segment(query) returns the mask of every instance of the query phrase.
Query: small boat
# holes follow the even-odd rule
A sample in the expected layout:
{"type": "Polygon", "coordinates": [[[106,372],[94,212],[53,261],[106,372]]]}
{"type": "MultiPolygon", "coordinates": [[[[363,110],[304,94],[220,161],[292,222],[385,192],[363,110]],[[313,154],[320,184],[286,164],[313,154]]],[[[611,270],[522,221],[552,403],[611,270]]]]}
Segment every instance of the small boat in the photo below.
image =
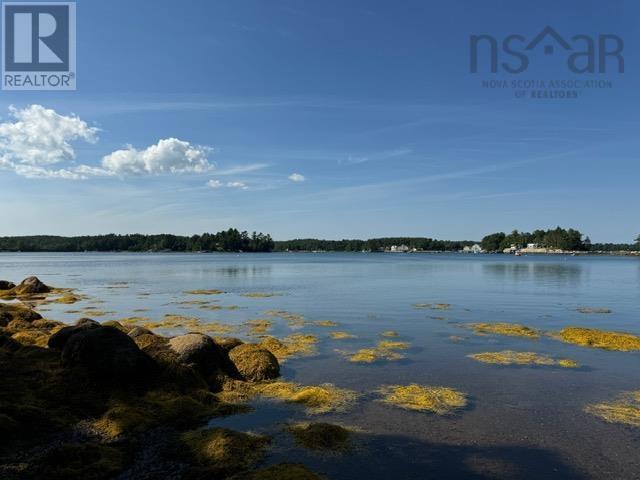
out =
{"type": "Polygon", "coordinates": [[[522,256],[522,253],[519,251],[517,251],[513,254],[516,256],[522,256]]]}

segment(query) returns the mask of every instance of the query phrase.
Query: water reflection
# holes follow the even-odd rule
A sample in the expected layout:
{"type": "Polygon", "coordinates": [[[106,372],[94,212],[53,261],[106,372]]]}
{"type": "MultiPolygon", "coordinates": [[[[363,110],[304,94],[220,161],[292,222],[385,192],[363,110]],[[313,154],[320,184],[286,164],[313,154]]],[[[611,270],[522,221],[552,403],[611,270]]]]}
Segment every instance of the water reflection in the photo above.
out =
{"type": "Polygon", "coordinates": [[[482,265],[482,270],[485,275],[504,281],[520,282],[533,280],[537,282],[544,283],[579,285],[585,273],[583,266],[578,264],[529,262],[527,263],[491,263],[482,265]]]}

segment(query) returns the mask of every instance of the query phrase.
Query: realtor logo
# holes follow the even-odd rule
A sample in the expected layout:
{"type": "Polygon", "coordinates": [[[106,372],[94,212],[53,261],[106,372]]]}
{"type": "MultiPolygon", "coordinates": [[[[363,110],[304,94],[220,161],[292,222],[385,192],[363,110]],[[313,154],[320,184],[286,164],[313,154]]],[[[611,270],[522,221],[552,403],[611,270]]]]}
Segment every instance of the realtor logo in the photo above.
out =
{"type": "Polygon", "coordinates": [[[2,90],[76,90],[75,10],[75,3],[71,2],[2,2],[2,90]]]}

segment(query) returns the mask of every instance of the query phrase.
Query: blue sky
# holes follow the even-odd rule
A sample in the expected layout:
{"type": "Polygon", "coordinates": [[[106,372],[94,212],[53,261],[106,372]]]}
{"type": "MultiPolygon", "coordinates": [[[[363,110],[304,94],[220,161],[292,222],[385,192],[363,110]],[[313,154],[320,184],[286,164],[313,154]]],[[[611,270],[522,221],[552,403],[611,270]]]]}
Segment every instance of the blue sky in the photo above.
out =
{"type": "Polygon", "coordinates": [[[341,238],[410,235],[452,239],[478,239],[492,231],[572,226],[588,234],[593,241],[630,242],[640,231],[638,208],[639,150],[638,75],[640,5],[632,1],[513,2],[483,1],[196,1],[77,1],[77,92],[0,92],[0,118],[0,196],[3,211],[0,235],[36,234],[159,233],[193,234],[230,227],[271,233],[277,239],[301,237],[341,238]],[[469,35],[485,33],[501,38],[514,32],[530,39],[550,24],[562,35],[613,33],[624,39],[625,73],[579,74],[568,72],[560,55],[549,57],[534,50],[530,69],[520,74],[469,73],[469,35]],[[606,79],[613,88],[580,91],[577,99],[516,99],[512,89],[482,89],[482,79],[526,80],[606,79]],[[51,148],[51,124],[67,133],[61,141],[73,150],[29,157],[34,139],[21,137],[24,122],[33,122],[39,149],[51,148]]]}

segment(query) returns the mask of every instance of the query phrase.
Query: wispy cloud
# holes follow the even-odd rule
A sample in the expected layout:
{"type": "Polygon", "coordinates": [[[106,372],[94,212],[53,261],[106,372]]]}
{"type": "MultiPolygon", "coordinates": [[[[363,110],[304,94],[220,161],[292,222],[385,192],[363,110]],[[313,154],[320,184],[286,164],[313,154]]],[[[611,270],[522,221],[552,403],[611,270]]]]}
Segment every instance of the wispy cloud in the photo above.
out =
{"type": "Polygon", "coordinates": [[[304,175],[297,173],[293,173],[287,177],[287,178],[293,182],[304,182],[306,179],[304,175]]]}

